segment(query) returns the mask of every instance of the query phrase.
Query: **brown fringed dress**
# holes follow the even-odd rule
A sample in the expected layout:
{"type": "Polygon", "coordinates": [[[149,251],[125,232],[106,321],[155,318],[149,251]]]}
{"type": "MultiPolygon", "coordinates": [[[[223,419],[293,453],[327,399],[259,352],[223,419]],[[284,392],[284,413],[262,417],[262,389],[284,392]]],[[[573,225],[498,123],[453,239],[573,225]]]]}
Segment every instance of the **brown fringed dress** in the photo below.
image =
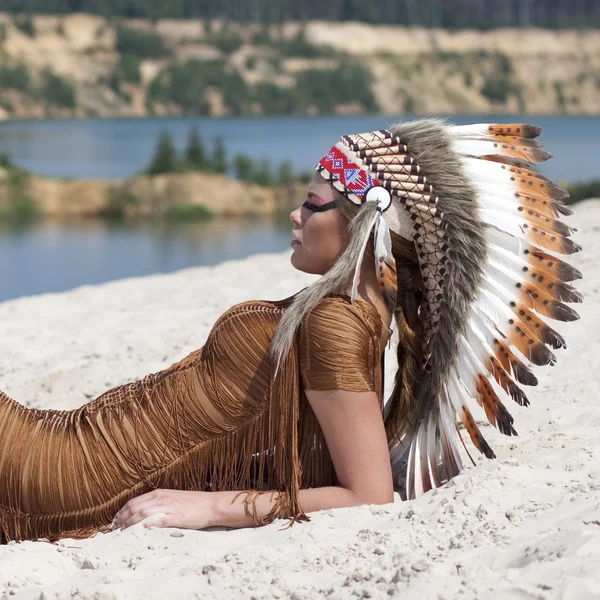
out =
{"type": "Polygon", "coordinates": [[[299,329],[294,346],[276,375],[267,351],[281,317],[291,298],[280,302],[252,301],[233,306],[216,321],[204,346],[168,368],[132,383],[115,387],[82,407],[67,411],[27,409],[0,391],[0,536],[6,541],[44,538],[87,537],[98,531],[107,531],[115,514],[129,499],[156,488],[221,491],[226,490],[247,490],[245,509],[262,525],[276,518],[306,519],[299,502],[299,489],[336,484],[336,475],[318,422],[304,395],[303,389],[341,389],[382,393],[382,354],[390,333],[372,306],[360,300],[351,305],[347,296],[328,296],[312,309],[299,329]],[[258,519],[253,511],[256,494],[270,489],[281,492],[273,509],[264,519],[258,519]]]}

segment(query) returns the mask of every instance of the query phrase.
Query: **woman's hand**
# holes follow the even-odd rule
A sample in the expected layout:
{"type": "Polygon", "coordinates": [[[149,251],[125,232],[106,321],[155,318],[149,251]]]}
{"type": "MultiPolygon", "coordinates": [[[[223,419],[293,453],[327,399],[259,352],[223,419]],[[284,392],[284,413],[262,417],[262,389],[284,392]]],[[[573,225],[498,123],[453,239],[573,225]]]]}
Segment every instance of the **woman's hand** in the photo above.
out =
{"type": "Polygon", "coordinates": [[[112,529],[124,529],[156,514],[161,515],[143,526],[147,527],[171,527],[189,529],[200,529],[208,527],[212,524],[213,504],[210,492],[163,489],[157,489],[129,500],[115,516],[112,525],[112,529]]]}

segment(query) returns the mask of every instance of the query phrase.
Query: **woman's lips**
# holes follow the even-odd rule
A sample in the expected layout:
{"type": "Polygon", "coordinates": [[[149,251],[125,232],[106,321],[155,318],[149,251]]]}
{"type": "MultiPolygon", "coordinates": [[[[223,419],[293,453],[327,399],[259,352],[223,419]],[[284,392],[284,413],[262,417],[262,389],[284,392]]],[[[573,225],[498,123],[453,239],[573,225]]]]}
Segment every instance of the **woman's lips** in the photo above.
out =
{"type": "Polygon", "coordinates": [[[290,246],[292,247],[299,246],[301,245],[299,241],[295,239],[291,242],[290,246]]]}

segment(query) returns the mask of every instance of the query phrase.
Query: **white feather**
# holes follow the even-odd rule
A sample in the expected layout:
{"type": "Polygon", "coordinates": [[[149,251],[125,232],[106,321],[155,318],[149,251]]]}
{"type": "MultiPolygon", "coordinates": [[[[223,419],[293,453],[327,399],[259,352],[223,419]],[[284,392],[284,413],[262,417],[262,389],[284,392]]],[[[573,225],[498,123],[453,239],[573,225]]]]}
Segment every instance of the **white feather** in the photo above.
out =
{"type": "Polygon", "coordinates": [[[476,124],[448,127],[450,134],[457,138],[474,138],[481,137],[485,138],[492,137],[493,134],[489,131],[490,124],[481,123],[483,124],[476,124]]]}
{"type": "Polygon", "coordinates": [[[351,299],[351,303],[355,303],[354,302],[357,296],[357,291],[360,280],[360,275],[361,267],[365,252],[373,227],[382,214],[377,212],[376,212],[369,226],[367,235],[366,235],[358,257],[353,278],[352,286],[351,299]]]}
{"type": "Polygon", "coordinates": [[[436,435],[437,426],[435,417],[433,412],[428,416],[427,431],[427,458],[429,473],[429,478],[432,488],[435,488],[441,485],[441,479],[439,473],[438,464],[440,452],[439,445],[439,441],[436,435]]]}

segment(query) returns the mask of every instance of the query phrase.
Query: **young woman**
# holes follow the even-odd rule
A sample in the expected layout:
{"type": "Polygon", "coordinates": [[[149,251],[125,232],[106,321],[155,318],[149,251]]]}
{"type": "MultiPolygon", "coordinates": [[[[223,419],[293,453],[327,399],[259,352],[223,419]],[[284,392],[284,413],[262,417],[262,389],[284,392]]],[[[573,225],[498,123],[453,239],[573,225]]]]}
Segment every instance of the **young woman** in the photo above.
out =
{"type": "Polygon", "coordinates": [[[28,410],[0,392],[0,528],[5,540],[88,536],[98,531],[127,527],[155,514],[154,525],[185,528],[261,526],[279,517],[301,522],[314,510],[393,501],[394,479],[405,461],[406,493],[409,498],[442,484],[462,469],[455,424],[457,415],[477,448],[490,458],[494,456],[467,407],[467,398],[476,399],[492,423],[509,436],[514,433],[512,418],[496,393],[501,388],[520,404],[528,403],[517,383],[536,384],[529,365],[555,362],[547,346],[562,347],[565,341],[536,314],[567,321],[578,316],[562,302],[580,301],[580,296],[566,282],[580,277],[577,271],[535,245],[566,254],[579,249],[569,238],[571,230],[555,218],[569,212],[560,202],[566,192],[526,167],[548,157],[534,139],[540,130],[527,125],[452,127],[436,120],[424,120],[366,134],[345,136],[319,162],[304,204],[292,213],[292,266],[323,277],[286,301],[247,301],[228,310],[217,320],[204,346],[165,370],[113,389],[75,411],[28,410]],[[392,322],[396,327],[398,366],[393,393],[383,410],[383,351],[390,340],[392,322]]]}

